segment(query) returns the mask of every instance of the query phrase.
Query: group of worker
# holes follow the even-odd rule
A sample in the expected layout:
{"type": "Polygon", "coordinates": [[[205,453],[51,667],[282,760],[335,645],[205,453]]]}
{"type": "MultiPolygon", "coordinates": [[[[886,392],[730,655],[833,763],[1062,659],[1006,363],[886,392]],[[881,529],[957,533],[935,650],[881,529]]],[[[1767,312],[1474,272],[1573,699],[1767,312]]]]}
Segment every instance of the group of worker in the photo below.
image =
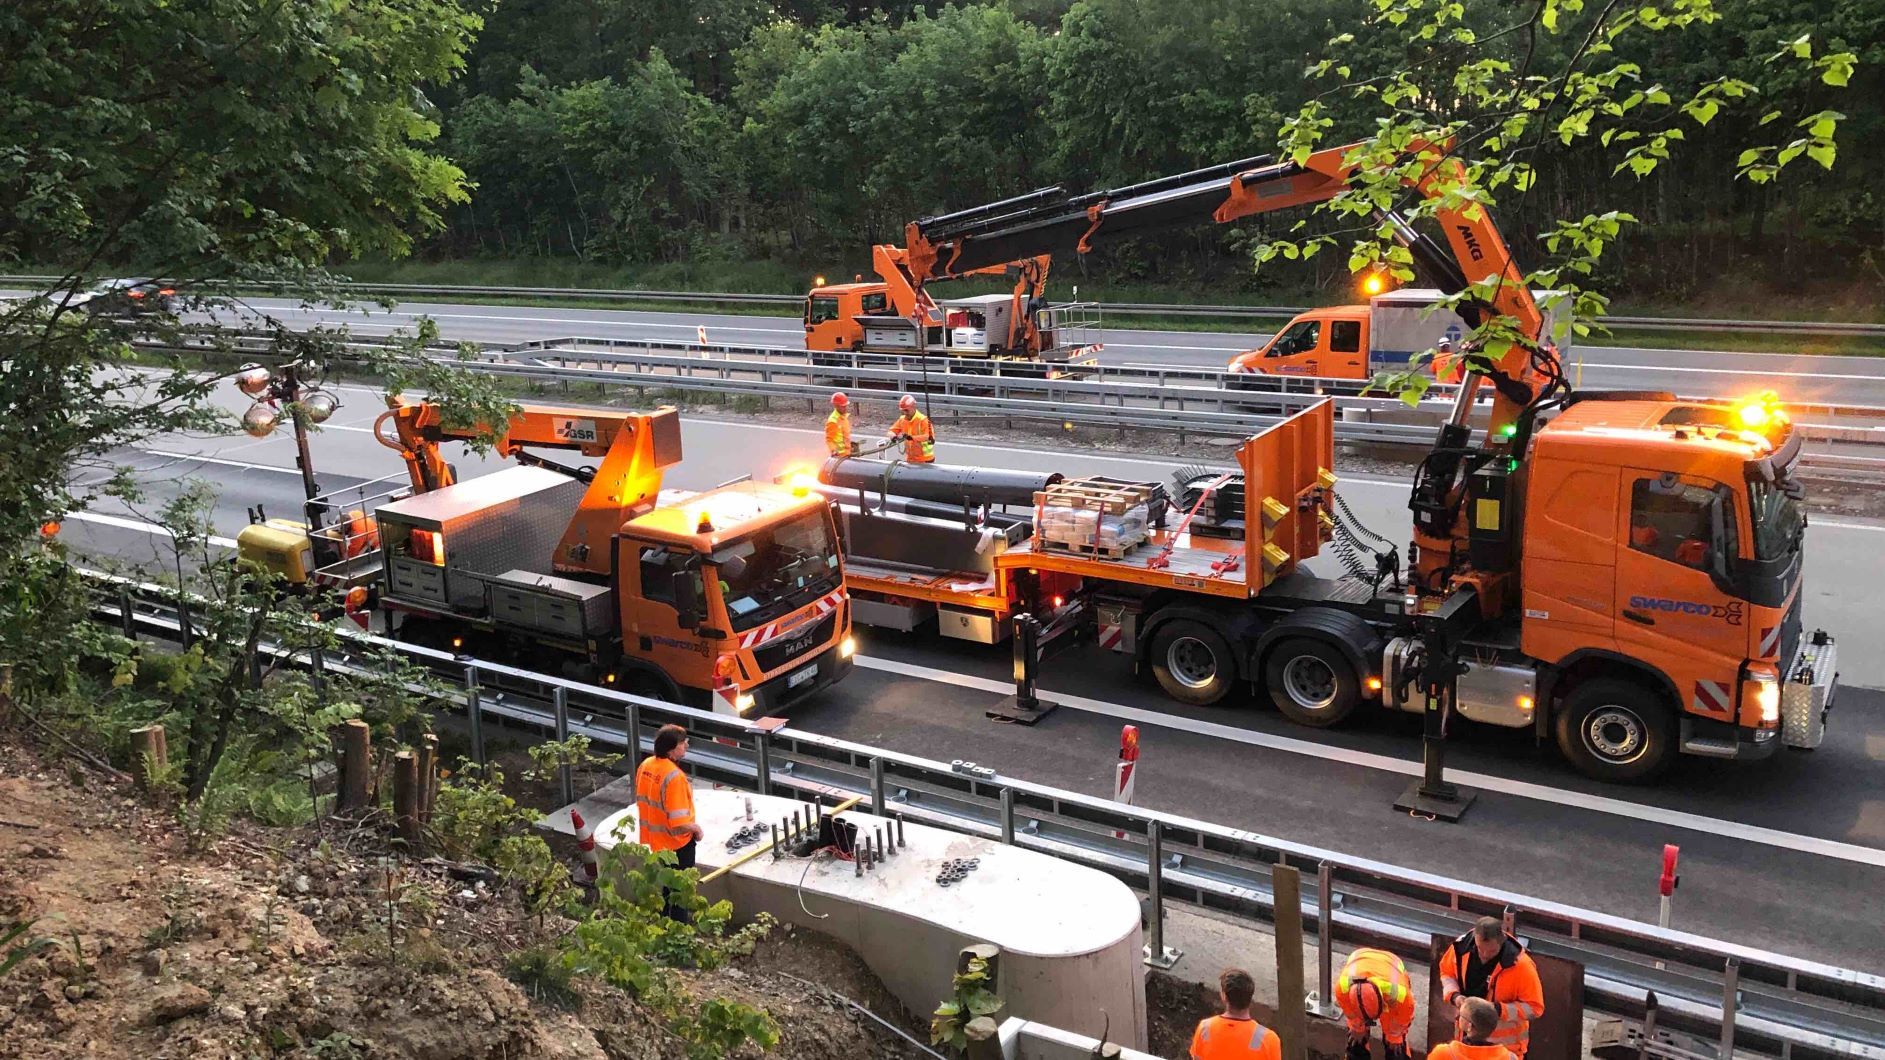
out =
{"type": "MultiPolygon", "coordinates": [[[[887,433],[892,444],[900,442],[904,448],[904,461],[911,463],[933,463],[935,434],[931,420],[920,410],[914,395],[904,394],[898,402],[900,415],[887,433]]],[[[831,395],[832,410],[825,423],[825,438],[828,454],[834,457],[857,456],[858,446],[854,440],[850,399],[842,391],[831,395]]]]}
{"type": "MultiPolygon", "coordinates": [[[[1544,1014],[1543,988],[1535,962],[1521,943],[1495,918],[1485,917],[1446,947],[1438,966],[1442,1000],[1454,1017],[1455,1039],[1432,1045],[1427,1060],[1524,1060],[1529,1044],[1531,1024],[1544,1014]]],[[[1371,1035],[1378,1026],[1386,1060],[1409,1060],[1407,1037],[1416,1014],[1412,983],[1401,958],[1384,950],[1363,947],[1350,954],[1332,988],[1349,1030],[1345,1060],[1368,1060],[1371,1035]]],[[[1202,1020],[1193,1034],[1191,1060],[1281,1060],[1278,1036],[1253,1018],[1254,978],[1242,969],[1228,969],[1219,978],[1222,1014],[1202,1020]]]]}

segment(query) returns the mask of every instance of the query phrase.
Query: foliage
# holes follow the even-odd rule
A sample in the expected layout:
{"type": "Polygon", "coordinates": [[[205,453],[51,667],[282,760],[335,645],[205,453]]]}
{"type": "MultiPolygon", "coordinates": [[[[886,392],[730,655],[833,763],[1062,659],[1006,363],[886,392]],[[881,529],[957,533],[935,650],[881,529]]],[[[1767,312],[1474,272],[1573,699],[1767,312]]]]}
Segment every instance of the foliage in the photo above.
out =
{"type": "Polygon", "coordinates": [[[568,768],[577,779],[584,780],[619,763],[624,756],[617,753],[598,753],[592,750],[592,741],[585,735],[575,734],[563,741],[546,741],[530,746],[527,750],[534,767],[523,775],[526,780],[548,782],[558,778],[560,768],[568,768]]]}
{"type": "Polygon", "coordinates": [[[968,1044],[965,1032],[967,1025],[976,1018],[993,1014],[1002,1008],[1004,1002],[988,988],[989,975],[987,961],[980,957],[970,957],[962,970],[952,977],[952,997],[940,1004],[933,1014],[930,1033],[932,1045],[945,1045],[959,1053],[965,1052],[968,1044]]]}
{"type": "Polygon", "coordinates": [[[56,944],[56,940],[46,937],[25,937],[35,924],[36,920],[26,920],[9,924],[4,930],[0,930],[0,979],[4,979],[13,969],[42,950],[56,944]]]}
{"type": "Polygon", "coordinates": [[[579,1002],[579,996],[571,985],[573,974],[558,952],[548,946],[536,946],[518,952],[510,957],[506,965],[506,976],[517,984],[534,1000],[546,1002],[562,1008],[574,1008],[579,1002]]]}
{"type": "Polygon", "coordinates": [[[438,848],[448,856],[475,860],[491,866],[508,882],[519,887],[526,909],[539,916],[565,903],[572,893],[568,872],[533,826],[539,814],[523,807],[503,791],[504,773],[495,765],[481,766],[462,759],[458,771],[439,790],[430,829],[438,848]]]}
{"type": "Polygon", "coordinates": [[[777,1042],[778,1031],[767,1014],[737,1003],[714,1000],[698,1005],[681,993],[664,969],[679,967],[714,969],[731,957],[747,953],[770,930],[772,918],[764,913],[747,926],[730,931],[733,910],[729,901],[709,902],[697,893],[698,871],[677,869],[673,852],[654,852],[643,845],[622,842],[598,851],[601,863],[596,901],[588,916],[559,943],[563,961],[576,974],[594,976],[637,997],[669,1018],[671,1029],[689,1044],[689,1057],[721,1057],[748,1039],[767,1049],[777,1042]],[[684,914],[684,918],[670,918],[669,908],[684,914]]]}

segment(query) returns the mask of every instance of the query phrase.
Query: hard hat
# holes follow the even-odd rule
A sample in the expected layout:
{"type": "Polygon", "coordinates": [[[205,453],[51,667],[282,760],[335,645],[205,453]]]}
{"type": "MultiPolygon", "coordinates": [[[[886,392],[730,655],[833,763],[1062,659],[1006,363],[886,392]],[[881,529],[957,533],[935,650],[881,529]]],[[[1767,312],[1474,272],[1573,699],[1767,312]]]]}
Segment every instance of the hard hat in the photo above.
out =
{"type": "Polygon", "coordinates": [[[1379,987],[1371,980],[1363,979],[1351,985],[1350,996],[1360,1014],[1366,1019],[1379,1020],[1383,1011],[1383,999],[1379,987]]]}
{"type": "Polygon", "coordinates": [[[1451,340],[1447,338],[1442,338],[1438,343],[1436,348],[1438,352],[1445,353],[1450,353],[1453,348],[1453,344],[1451,340]]]}
{"type": "Polygon", "coordinates": [[[917,403],[913,395],[905,394],[900,399],[898,405],[899,409],[907,412],[915,410],[917,403]]]}
{"type": "Polygon", "coordinates": [[[834,392],[831,396],[830,402],[834,408],[842,409],[848,407],[849,401],[847,395],[842,392],[834,392]]]}

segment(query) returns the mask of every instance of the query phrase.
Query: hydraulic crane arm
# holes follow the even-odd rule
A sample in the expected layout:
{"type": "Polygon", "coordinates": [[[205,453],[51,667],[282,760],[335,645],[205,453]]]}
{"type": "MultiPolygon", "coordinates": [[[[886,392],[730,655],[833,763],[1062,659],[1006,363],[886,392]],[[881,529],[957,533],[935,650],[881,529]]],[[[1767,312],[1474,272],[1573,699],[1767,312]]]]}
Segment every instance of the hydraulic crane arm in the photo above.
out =
{"type": "MultiPolygon", "coordinates": [[[[557,571],[608,575],[610,567],[609,543],[624,522],[653,508],[661,487],[664,469],[681,459],[679,420],[674,408],[664,408],[651,413],[525,405],[494,438],[493,447],[499,456],[524,460],[523,447],[572,450],[601,460],[557,550],[553,565],[557,571]]],[[[439,451],[440,442],[490,437],[487,425],[447,426],[438,405],[394,395],[388,398],[389,410],[376,420],[374,431],[378,441],[403,455],[415,494],[454,485],[457,475],[439,451]]]]}
{"type": "MultiPolygon", "coordinates": [[[[905,269],[915,287],[933,278],[965,274],[1019,259],[1061,253],[1085,253],[1110,240],[1190,224],[1224,224],[1267,212],[1316,204],[1334,197],[1345,187],[1352,168],[1342,161],[1350,146],[1317,151],[1299,164],[1260,156],[1107,191],[1070,196],[1057,186],[963,211],[912,222],[906,229],[905,269]]],[[[1438,286],[1455,293],[1491,280],[1500,280],[1490,308],[1512,318],[1534,343],[1542,341],[1543,318],[1494,223],[1483,206],[1442,210],[1437,218],[1445,229],[1446,247],[1395,217],[1400,239],[1438,286]]],[[[1532,350],[1515,346],[1490,366],[1499,397],[1493,413],[1495,430],[1513,422],[1538,393],[1532,350]]],[[[1435,146],[1419,150],[1433,159],[1416,186],[1423,195],[1434,195],[1438,186],[1461,175],[1462,164],[1435,146]]],[[[1466,304],[1460,311],[1470,324],[1479,324],[1480,307],[1466,304]]]]}
{"type": "Polygon", "coordinates": [[[1051,263],[1050,255],[1040,254],[1013,261],[996,262],[963,271],[929,275],[919,281],[911,271],[908,252],[902,247],[880,243],[873,247],[873,263],[876,273],[885,284],[890,305],[900,316],[920,320],[927,325],[942,324],[936,304],[924,289],[926,282],[942,282],[975,276],[1016,274],[1013,295],[1015,311],[1010,314],[1006,343],[1011,349],[1021,344],[1022,332],[1033,332],[1037,325],[1024,310],[1030,301],[1043,296],[1051,263]]]}

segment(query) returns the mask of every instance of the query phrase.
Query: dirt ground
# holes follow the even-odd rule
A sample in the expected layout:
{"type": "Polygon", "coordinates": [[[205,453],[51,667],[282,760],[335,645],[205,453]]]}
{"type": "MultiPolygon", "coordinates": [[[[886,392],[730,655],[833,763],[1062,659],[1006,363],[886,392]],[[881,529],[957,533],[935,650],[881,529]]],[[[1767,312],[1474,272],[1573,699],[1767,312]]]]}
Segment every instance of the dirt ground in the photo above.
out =
{"type": "MultiPolygon", "coordinates": [[[[399,945],[389,957],[386,865],[377,836],[330,822],[325,828],[267,829],[241,825],[193,855],[172,812],[145,808],[129,789],[44,758],[34,749],[0,733],[0,926],[33,919],[30,936],[54,941],[0,979],[0,1056],[46,1058],[394,1057],[439,1060],[462,1058],[650,1058],[683,1056],[683,1048],[659,1019],[619,990],[578,978],[573,1008],[535,1000],[503,973],[507,958],[544,940],[568,923],[540,926],[522,914],[515,897],[452,876],[446,868],[394,863],[394,886],[402,890],[399,945]]],[[[797,1058],[912,1057],[921,1055],[842,1000],[854,999],[906,1028],[915,1027],[854,954],[819,936],[781,928],[750,957],[713,972],[677,972],[692,993],[745,1001],[771,1012],[783,1035],[772,1055],[797,1058]]]]}

